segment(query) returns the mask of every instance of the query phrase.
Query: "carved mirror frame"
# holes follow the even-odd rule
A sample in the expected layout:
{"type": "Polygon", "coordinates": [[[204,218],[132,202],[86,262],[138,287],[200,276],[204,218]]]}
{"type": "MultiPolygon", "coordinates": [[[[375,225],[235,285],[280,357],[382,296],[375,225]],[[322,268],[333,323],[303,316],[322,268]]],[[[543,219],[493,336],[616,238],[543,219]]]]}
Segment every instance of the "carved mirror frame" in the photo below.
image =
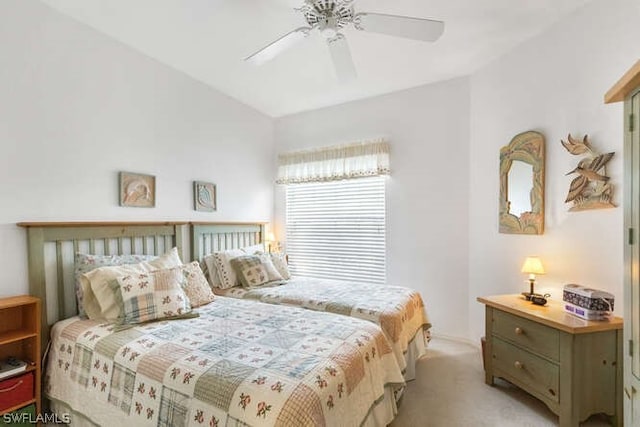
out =
{"type": "Polygon", "coordinates": [[[507,146],[502,147],[500,151],[500,196],[499,229],[500,233],[515,234],[543,234],[544,228],[544,187],[545,165],[545,142],[543,134],[533,131],[528,131],[516,135],[507,146]],[[509,174],[513,161],[521,161],[532,166],[533,175],[532,186],[530,193],[531,211],[522,213],[519,217],[510,213],[509,188],[509,174]]]}

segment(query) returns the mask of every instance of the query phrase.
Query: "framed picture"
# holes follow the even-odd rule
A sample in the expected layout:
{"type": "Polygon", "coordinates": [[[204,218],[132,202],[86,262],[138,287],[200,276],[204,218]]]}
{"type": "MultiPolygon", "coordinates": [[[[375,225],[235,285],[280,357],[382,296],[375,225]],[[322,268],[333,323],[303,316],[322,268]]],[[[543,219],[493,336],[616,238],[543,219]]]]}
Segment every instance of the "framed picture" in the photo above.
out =
{"type": "Polygon", "coordinates": [[[127,207],[144,207],[148,208],[155,207],[155,192],[156,188],[155,181],[155,176],[136,173],[124,172],[120,172],[119,176],[120,190],[120,206],[127,207]]]}
{"type": "Polygon", "coordinates": [[[217,210],[216,197],[216,185],[212,183],[205,182],[199,181],[194,181],[194,209],[197,211],[207,211],[209,212],[217,210]]]}

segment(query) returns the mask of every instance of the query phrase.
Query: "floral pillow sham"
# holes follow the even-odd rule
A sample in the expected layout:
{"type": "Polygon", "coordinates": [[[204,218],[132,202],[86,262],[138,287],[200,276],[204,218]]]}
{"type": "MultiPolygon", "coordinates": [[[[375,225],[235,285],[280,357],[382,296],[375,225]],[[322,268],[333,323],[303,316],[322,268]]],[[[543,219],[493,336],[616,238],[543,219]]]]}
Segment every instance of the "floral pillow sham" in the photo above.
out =
{"type": "Polygon", "coordinates": [[[200,266],[196,260],[190,263],[183,265],[182,269],[185,279],[183,286],[183,289],[190,302],[191,306],[194,308],[204,305],[214,300],[214,295],[200,266]]]}
{"type": "Polygon", "coordinates": [[[173,248],[172,250],[165,254],[150,261],[144,261],[139,263],[100,267],[83,274],[79,277],[83,293],[83,305],[86,315],[93,320],[101,320],[112,321],[118,318],[121,313],[121,309],[110,286],[110,282],[119,277],[131,274],[150,272],[151,271],[181,266],[182,262],[178,254],[177,248],[173,248]]]}
{"type": "Polygon", "coordinates": [[[246,255],[234,258],[230,262],[242,286],[247,288],[251,288],[269,284],[270,286],[276,282],[281,282],[283,278],[275,267],[268,255],[264,254],[260,255],[246,255]]]}
{"type": "Polygon", "coordinates": [[[196,317],[198,313],[193,313],[190,302],[183,289],[186,279],[183,266],[141,273],[136,273],[119,277],[109,283],[121,306],[121,313],[116,322],[117,326],[134,325],[162,319],[168,319],[190,317],[196,317]]]}
{"type": "Polygon", "coordinates": [[[86,273],[97,268],[104,267],[134,264],[140,263],[146,261],[151,261],[157,258],[157,256],[149,255],[103,255],[76,253],[74,260],[74,269],[75,289],[78,312],[81,317],[87,317],[84,306],[84,294],[81,282],[81,276],[86,273]]]}

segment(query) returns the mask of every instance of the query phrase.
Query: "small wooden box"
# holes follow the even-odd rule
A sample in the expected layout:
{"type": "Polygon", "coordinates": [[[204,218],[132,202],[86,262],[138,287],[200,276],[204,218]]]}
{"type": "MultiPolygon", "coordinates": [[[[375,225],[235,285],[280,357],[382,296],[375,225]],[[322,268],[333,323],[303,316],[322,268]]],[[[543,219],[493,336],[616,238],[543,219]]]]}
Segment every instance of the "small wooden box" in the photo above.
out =
{"type": "Polygon", "coordinates": [[[22,402],[28,401],[34,398],[34,378],[33,371],[19,376],[11,377],[0,382],[0,412],[2,412],[18,405],[22,402]]]}

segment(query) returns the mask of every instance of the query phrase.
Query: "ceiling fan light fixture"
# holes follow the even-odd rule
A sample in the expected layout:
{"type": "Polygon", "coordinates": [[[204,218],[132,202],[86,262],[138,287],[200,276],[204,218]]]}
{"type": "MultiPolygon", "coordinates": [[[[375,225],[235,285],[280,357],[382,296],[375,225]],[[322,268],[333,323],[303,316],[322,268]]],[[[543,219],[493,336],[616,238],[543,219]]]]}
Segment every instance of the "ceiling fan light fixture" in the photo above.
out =
{"type": "Polygon", "coordinates": [[[337,31],[353,23],[354,11],[350,1],[342,0],[307,0],[303,6],[298,9],[303,15],[309,26],[321,30],[327,26],[333,28],[337,31]]]}
{"type": "Polygon", "coordinates": [[[320,23],[318,28],[320,33],[324,38],[328,40],[334,38],[338,33],[338,27],[337,23],[336,18],[332,17],[328,17],[320,23]]]}
{"type": "Polygon", "coordinates": [[[321,30],[320,31],[321,35],[326,39],[331,39],[335,37],[338,34],[337,31],[333,28],[328,27],[321,30]]]}

